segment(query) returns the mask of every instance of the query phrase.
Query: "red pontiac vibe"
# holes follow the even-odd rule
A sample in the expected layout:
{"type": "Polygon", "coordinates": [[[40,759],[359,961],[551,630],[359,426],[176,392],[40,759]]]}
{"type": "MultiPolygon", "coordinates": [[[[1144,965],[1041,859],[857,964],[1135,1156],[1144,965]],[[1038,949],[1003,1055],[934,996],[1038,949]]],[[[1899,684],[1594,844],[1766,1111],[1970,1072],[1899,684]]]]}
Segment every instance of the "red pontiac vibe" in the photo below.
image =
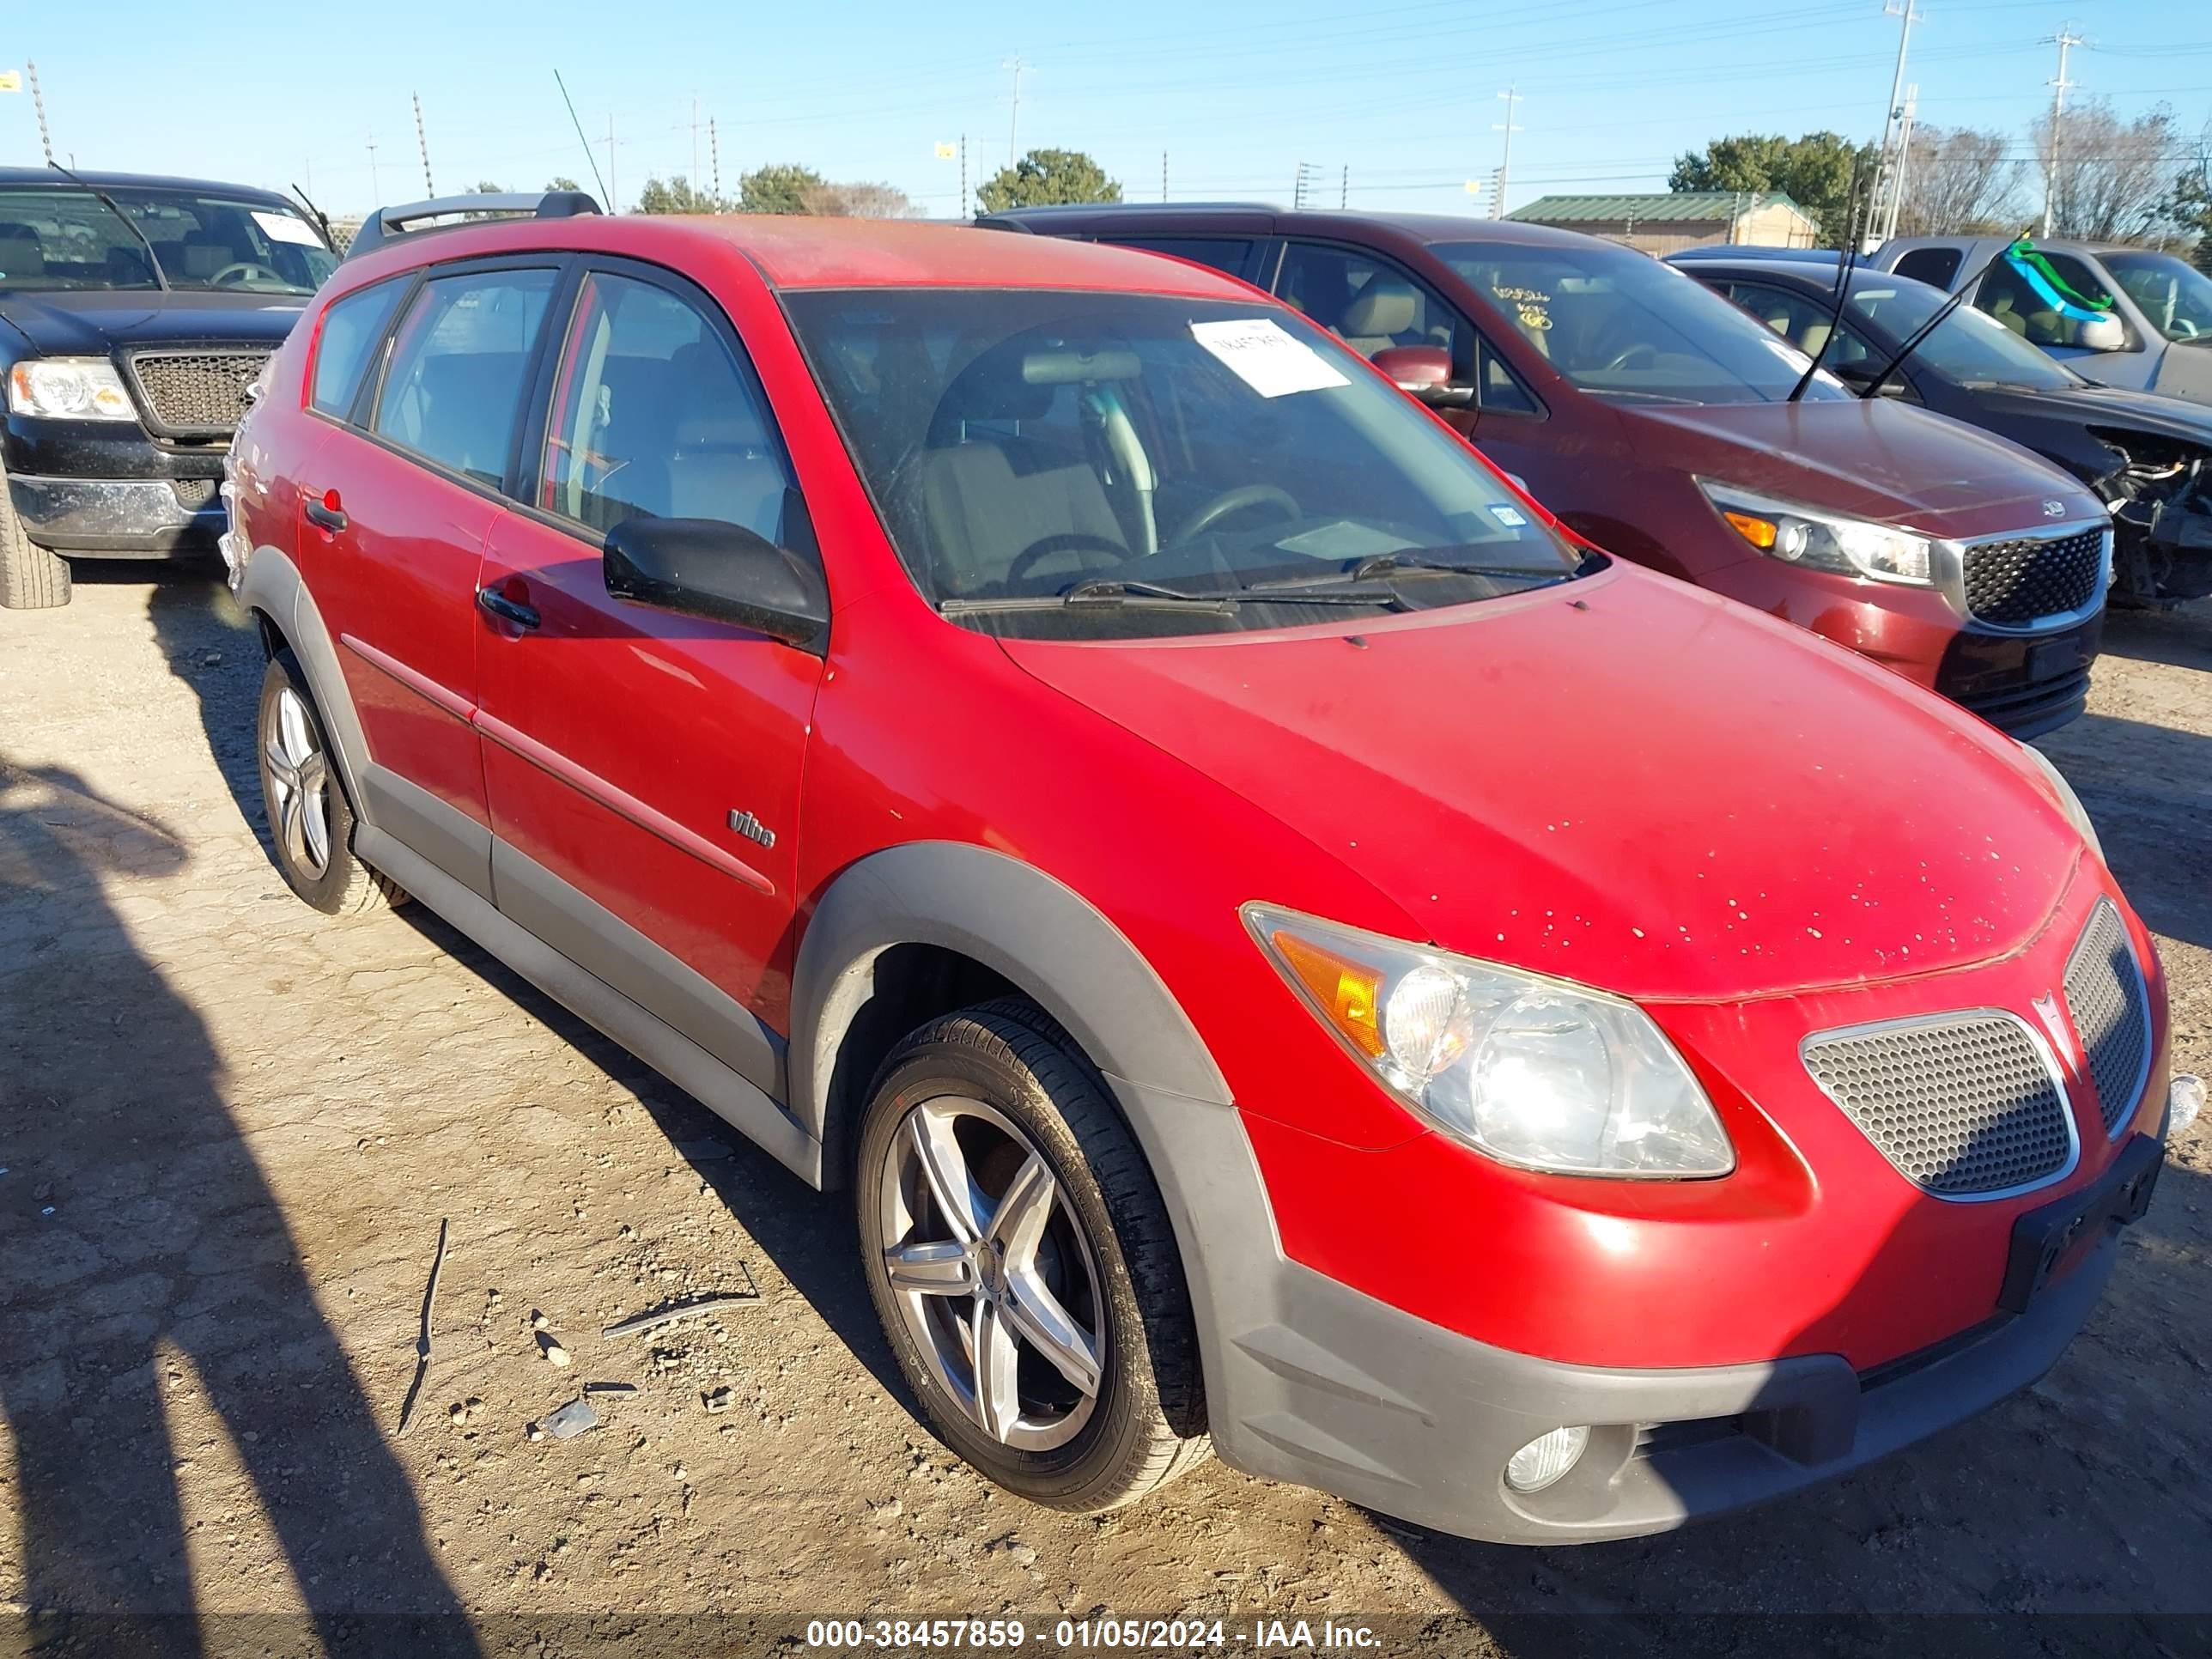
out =
{"type": "Polygon", "coordinates": [[[662,1071],[815,1186],[850,1189],[867,1279],[905,1377],[945,1441],[1014,1492],[1066,1510],[1129,1502],[1207,1455],[1459,1534],[1538,1544],[1643,1534],[1829,1478],[1984,1408],[2051,1365],[2099,1297],[2194,1083],[2167,1081],[2165,982],[2070,789],[2030,751],[1944,701],[1796,628],[1583,546],[1352,350],[1277,303],[1215,272],[1095,245],[860,221],[609,219],[558,197],[505,222],[439,223],[451,203],[375,217],[273,362],[234,456],[229,558],[270,652],[258,737],[276,860],[300,896],[331,914],[412,895],[662,1071]]]}

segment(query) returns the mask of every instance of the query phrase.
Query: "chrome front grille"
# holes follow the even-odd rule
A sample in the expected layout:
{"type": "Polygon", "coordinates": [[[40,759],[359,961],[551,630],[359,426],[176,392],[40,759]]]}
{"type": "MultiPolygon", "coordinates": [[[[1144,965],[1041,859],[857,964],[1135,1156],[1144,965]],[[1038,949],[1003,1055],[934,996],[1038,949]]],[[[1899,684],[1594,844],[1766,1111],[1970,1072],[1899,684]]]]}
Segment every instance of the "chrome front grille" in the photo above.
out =
{"type": "Polygon", "coordinates": [[[234,431],[246,409],[246,388],[272,354],[265,350],[206,350],[203,351],[149,351],[134,354],[128,362],[143,403],[157,430],[168,436],[225,436],[234,431]]]}
{"type": "Polygon", "coordinates": [[[2099,1097],[2101,1117],[2108,1135],[2115,1132],[2140,1101],[2151,1060],[2151,1043],[2146,988],[2120,915],[2109,900],[2102,900],[2093,913],[2068,963],[2064,981],[2065,998],[2099,1097]]]}
{"type": "Polygon", "coordinates": [[[2021,1018],[2000,1010],[1978,1010],[1842,1030],[1814,1036],[1802,1044],[1802,1060],[1812,1078],[1900,1173],[1929,1193],[1948,1198],[1986,1198],[2019,1191],[2055,1179],[2073,1167],[2078,1150],[2074,1125],[2057,1067],[2046,1048],[2021,1018]]]}
{"type": "Polygon", "coordinates": [[[2014,627],[2081,610],[2096,599],[2104,581],[2106,530],[2093,528],[2049,538],[2028,537],[1968,544],[1963,550],[1963,594],[1969,612],[1981,621],[2014,627]]]}

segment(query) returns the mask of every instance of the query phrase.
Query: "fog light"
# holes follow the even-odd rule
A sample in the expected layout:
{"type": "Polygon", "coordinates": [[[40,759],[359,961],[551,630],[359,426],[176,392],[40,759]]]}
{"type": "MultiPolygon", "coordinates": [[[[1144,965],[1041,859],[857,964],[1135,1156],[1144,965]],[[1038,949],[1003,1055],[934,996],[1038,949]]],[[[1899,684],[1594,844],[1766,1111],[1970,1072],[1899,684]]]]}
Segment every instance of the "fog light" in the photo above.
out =
{"type": "Polygon", "coordinates": [[[1508,1486],[1522,1493],[1535,1493],[1554,1484],[1571,1470],[1587,1448],[1590,1431],[1586,1425],[1558,1428],[1530,1441],[1513,1455],[1506,1467],[1505,1478],[1508,1486]]]}
{"type": "Polygon", "coordinates": [[[2186,1130],[2196,1120],[2203,1106],[2206,1091],[2203,1082],[2197,1076],[2184,1073],[2172,1078],[2169,1091],[2167,1134],[2169,1139],[2186,1130]]]}

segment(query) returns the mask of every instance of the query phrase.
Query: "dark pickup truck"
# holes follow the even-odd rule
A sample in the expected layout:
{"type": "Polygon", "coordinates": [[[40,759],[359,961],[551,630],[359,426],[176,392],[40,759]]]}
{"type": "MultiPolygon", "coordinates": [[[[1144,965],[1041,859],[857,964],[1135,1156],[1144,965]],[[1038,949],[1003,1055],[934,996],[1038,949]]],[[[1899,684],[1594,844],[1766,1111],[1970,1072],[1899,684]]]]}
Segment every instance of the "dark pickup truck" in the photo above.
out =
{"type": "Polygon", "coordinates": [[[219,494],[225,456],[253,379],[337,260],[324,232],[285,196],[217,182],[54,169],[0,169],[0,370],[8,386],[4,440],[0,441],[0,608],[41,608],[68,602],[70,557],[166,559],[214,553],[227,520],[219,494]]]}

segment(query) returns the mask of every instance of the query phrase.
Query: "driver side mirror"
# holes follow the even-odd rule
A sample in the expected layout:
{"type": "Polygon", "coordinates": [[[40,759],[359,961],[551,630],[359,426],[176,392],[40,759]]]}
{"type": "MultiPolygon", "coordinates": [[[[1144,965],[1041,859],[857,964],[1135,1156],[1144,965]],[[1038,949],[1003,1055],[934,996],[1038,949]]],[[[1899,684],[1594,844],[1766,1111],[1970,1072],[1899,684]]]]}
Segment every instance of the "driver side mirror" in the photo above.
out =
{"type": "Polygon", "coordinates": [[[2075,325],[2074,343],[2086,349],[2100,352],[2112,352],[2124,349],[2126,343],[2125,325],[2118,317],[2107,314],[2081,319],[2075,325]]]}
{"type": "Polygon", "coordinates": [[[822,649],[830,621],[827,592],[818,568],[744,527],[719,520],[641,517],[623,520],[607,533],[603,550],[604,581],[609,595],[618,600],[744,627],[814,653],[822,649]]]}
{"type": "Polygon", "coordinates": [[[1404,391],[1431,407],[1465,407],[1475,402],[1475,388],[1470,385],[1452,383],[1450,355],[1445,348],[1431,346],[1400,346],[1377,350],[1370,359],[1375,367],[1404,391]]]}

